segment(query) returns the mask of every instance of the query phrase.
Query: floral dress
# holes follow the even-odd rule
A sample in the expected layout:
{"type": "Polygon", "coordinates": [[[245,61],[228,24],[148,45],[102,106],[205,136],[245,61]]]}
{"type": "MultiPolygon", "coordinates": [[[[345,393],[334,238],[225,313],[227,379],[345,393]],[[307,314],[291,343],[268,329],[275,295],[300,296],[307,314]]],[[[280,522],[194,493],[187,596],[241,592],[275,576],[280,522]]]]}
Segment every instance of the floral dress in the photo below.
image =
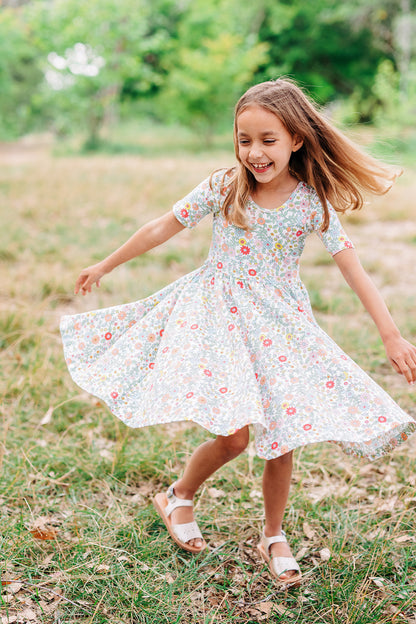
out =
{"type": "Polygon", "coordinates": [[[246,425],[253,425],[257,454],[264,459],[274,458],[303,445],[325,441],[339,443],[345,452],[371,459],[381,456],[406,439],[416,427],[416,421],[402,410],[363,370],[358,367],[315,322],[307,292],[299,276],[299,262],[307,235],[316,232],[331,255],[353,246],[341,226],[335,211],[330,207],[330,227],[324,234],[320,230],[324,212],[315,191],[302,181],[286,202],[275,210],[262,209],[250,199],[246,207],[249,230],[245,231],[227,222],[219,210],[225,193],[222,183],[223,173],[215,173],[211,180],[207,179],[173,207],[176,218],[185,226],[192,228],[207,214],[213,215],[213,236],[208,258],[202,266],[143,300],[61,318],[61,329],[67,365],[74,381],[81,387],[104,401],[115,415],[130,427],[138,427],[180,421],[194,421],[214,434],[228,436],[246,425]]]}

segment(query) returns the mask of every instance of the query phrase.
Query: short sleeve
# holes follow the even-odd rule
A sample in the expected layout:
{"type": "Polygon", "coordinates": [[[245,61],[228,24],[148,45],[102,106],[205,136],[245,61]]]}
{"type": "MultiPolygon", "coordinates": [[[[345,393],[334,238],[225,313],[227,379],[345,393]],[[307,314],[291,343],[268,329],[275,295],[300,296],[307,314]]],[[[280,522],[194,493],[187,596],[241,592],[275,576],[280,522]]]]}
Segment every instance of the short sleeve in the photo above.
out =
{"type": "Polygon", "coordinates": [[[173,207],[173,213],[180,223],[186,227],[191,228],[195,227],[204,217],[211,213],[216,214],[220,211],[222,196],[222,183],[223,173],[217,171],[214,175],[207,178],[182,199],[175,203],[173,207]]]}
{"type": "Polygon", "coordinates": [[[325,247],[330,254],[333,255],[345,249],[354,247],[353,243],[347,235],[334,208],[328,202],[329,215],[330,219],[328,229],[324,232],[321,231],[321,227],[323,219],[323,207],[317,195],[313,203],[315,209],[312,214],[312,223],[314,231],[322,241],[325,247]]]}

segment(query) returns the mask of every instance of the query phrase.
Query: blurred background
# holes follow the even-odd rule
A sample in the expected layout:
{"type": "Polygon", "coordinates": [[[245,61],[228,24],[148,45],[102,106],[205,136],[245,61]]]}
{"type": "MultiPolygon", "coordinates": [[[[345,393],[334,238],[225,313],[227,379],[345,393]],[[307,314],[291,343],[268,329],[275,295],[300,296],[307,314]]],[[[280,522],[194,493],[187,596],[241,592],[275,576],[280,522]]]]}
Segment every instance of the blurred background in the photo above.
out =
{"type": "Polygon", "coordinates": [[[286,75],[295,78],[318,102],[326,107],[337,122],[348,126],[359,123],[383,129],[391,150],[392,142],[402,153],[411,151],[416,142],[414,123],[416,104],[416,2],[412,0],[352,0],[342,3],[335,0],[258,0],[252,3],[236,0],[66,0],[2,0],[0,15],[0,140],[9,141],[31,133],[46,133],[72,149],[140,152],[140,132],[132,133],[132,123],[143,122],[145,130],[169,126],[171,132],[163,138],[198,148],[196,144],[213,145],[229,126],[235,101],[251,83],[286,75]]]}

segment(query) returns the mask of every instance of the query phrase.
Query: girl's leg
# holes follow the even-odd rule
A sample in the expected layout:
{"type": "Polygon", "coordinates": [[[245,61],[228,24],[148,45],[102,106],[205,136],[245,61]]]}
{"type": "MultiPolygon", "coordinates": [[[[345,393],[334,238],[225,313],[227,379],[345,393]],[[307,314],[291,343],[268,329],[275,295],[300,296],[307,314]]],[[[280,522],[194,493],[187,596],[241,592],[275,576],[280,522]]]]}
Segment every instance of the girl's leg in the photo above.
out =
{"type": "MultiPolygon", "coordinates": [[[[282,531],[282,524],[289,493],[292,472],[293,458],[293,452],[289,452],[275,459],[270,460],[266,460],[263,476],[263,489],[265,512],[265,524],[264,531],[266,537],[270,537],[280,535],[282,531]]],[[[283,542],[274,544],[270,547],[271,555],[276,556],[286,557],[292,555],[288,544],[283,542]]],[[[282,580],[285,580],[297,573],[290,571],[281,575],[282,580]]]]}
{"type": "MultiPolygon", "coordinates": [[[[192,499],[200,485],[212,474],[223,465],[240,454],[247,446],[249,439],[249,427],[245,426],[234,434],[227,436],[218,436],[214,439],[209,440],[198,447],[193,453],[186,467],[182,477],[176,482],[174,490],[177,497],[185,499],[192,499]]],[[[172,522],[176,524],[186,523],[193,520],[193,509],[190,507],[182,507],[172,511],[172,522]]],[[[200,538],[188,541],[190,545],[198,547],[202,545],[200,538]]]]}

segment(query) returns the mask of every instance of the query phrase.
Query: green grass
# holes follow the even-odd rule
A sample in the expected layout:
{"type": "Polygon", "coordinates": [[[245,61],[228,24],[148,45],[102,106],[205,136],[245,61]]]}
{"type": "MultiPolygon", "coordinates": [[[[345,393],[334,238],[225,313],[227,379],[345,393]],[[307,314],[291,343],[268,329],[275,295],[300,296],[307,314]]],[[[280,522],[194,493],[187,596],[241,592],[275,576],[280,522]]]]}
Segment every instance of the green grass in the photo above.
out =
{"type": "MultiPolygon", "coordinates": [[[[70,379],[63,359],[58,328],[60,315],[143,297],[202,263],[210,243],[210,223],[204,223],[193,232],[184,232],[169,243],[107,276],[101,289],[85,299],[71,295],[77,270],[103,256],[120,243],[141,223],[168,210],[173,202],[216,167],[233,163],[232,153],[223,150],[204,154],[143,155],[52,156],[42,149],[29,151],[23,149],[0,155],[0,191],[1,219],[11,227],[1,229],[0,368],[0,572],[3,582],[16,579],[16,583],[1,586],[0,621],[57,622],[91,624],[227,623],[284,622],[315,624],[381,624],[415,621],[416,567],[414,558],[415,514],[414,440],[385,458],[371,464],[348,457],[336,446],[325,444],[298,449],[285,527],[306,578],[301,588],[289,592],[276,589],[255,548],[264,517],[260,492],[263,463],[251,449],[215,474],[201,491],[196,513],[210,548],[196,558],[175,548],[151,503],[152,495],[179,476],[192,450],[207,437],[203,430],[189,424],[136,430],[125,427],[96,399],[80,391],[70,379]],[[40,524],[55,538],[39,540],[29,531],[40,524]],[[224,492],[215,498],[210,494],[212,486],[224,492]]],[[[409,390],[387,365],[378,334],[318,244],[308,249],[302,273],[321,325],[410,412],[415,413],[416,390],[409,390]]],[[[415,340],[414,295],[406,288],[403,268],[385,253],[388,236],[375,246],[369,236],[375,216],[385,222],[395,201],[385,198],[366,212],[364,222],[348,223],[348,228],[387,299],[406,337],[415,340]]],[[[416,218],[409,178],[396,191],[409,221],[416,218]]],[[[400,242],[402,254],[415,254],[408,230],[400,242]]]]}

